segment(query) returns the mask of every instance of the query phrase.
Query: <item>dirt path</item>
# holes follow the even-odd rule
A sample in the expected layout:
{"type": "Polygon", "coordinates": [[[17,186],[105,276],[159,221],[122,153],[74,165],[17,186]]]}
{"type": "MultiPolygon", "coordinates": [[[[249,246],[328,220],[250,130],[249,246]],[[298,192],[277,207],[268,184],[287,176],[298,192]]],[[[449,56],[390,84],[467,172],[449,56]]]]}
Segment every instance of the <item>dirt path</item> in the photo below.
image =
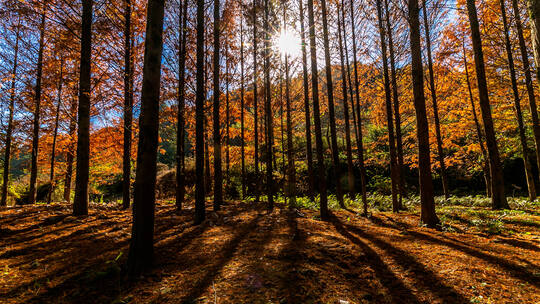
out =
{"type": "MultiPolygon", "coordinates": [[[[336,303],[340,300],[357,303],[540,303],[540,243],[537,238],[493,237],[471,232],[462,227],[455,227],[457,232],[439,232],[417,226],[418,218],[414,213],[375,213],[369,220],[349,211],[338,211],[329,223],[316,220],[316,212],[306,210],[291,213],[281,208],[267,215],[263,206],[236,203],[226,206],[219,215],[210,213],[208,220],[201,226],[191,226],[192,209],[176,215],[173,205],[159,205],[156,218],[156,266],[154,271],[135,281],[128,281],[122,276],[130,232],[131,212],[112,209],[92,209],[91,214],[83,218],[72,217],[67,206],[35,206],[0,210],[0,303],[302,303],[336,303]]],[[[539,237],[538,226],[530,225],[527,229],[539,237]]]]}

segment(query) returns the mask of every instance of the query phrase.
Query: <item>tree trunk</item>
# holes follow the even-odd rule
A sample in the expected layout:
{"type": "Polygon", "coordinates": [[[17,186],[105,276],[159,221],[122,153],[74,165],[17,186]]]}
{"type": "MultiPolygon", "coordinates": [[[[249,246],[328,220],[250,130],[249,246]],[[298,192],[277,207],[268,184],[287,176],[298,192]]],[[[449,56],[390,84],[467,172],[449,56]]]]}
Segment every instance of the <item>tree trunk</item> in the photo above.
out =
{"type": "Polygon", "coordinates": [[[526,179],[528,188],[529,200],[533,202],[536,198],[536,192],[534,178],[533,176],[529,159],[529,152],[521,108],[520,99],[514,63],[513,59],[512,48],[509,35],[509,28],[507,20],[506,11],[504,0],[500,0],[501,14],[505,39],[505,45],[507,56],[512,88],[514,99],[514,107],[518,124],[518,128],[521,147],[522,157],[524,165],[526,179]]]}
{"type": "Polygon", "coordinates": [[[492,205],[493,209],[505,209],[509,208],[505,195],[504,183],[501,163],[494,130],[488,93],[487,83],[486,79],[483,52],[476,7],[474,0],[467,0],[467,7],[471,30],[472,43],[473,47],[475,62],[479,94],[480,106],[486,137],[486,141],[489,163],[490,161],[490,172],[492,184],[492,205]]]}
{"type": "Polygon", "coordinates": [[[70,108],[70,114],[69,135],[70,141],[66,155],[66,161],[67,165],[64,182],[64,201],[69,203],[71,198],[71,189],[73,170],[73,165],[75,153],[75,143],[74,141],[75,133],[77,130],[77,103],[75,97],[73,97],[70,108]]]}
{"type": "Polygon", "coordinates": [[[513,8],[519,43],[523,68],[525,76],[527,90],[529,103],[529,107],[531,115],[533,126],[534,142],[535,142],[537,166],[540,168],[540,125],[537,108],[535,95],[532,80],[528,55],[523,33],[522,25],[521,20],[520,13],[517,0],[512,0],[512,4],[513,8]]]}
{"type": "Polygon", "coordinates": [[[417,0],[409,0],[408,4],[410,32],[411,60],[413,88],[413,98],[416,115],[417,127],[419,180],[421,204],[421,221],[429,227],[435,227],[439,224],[439,220],[435,212],[435,206],[433,194],[433,186],[431,172],[429,137],[429,133],[425,102],[421,48],[420,37],[419,7],[417,0]]]}
{"type": "Polygon", "coordinates": [[[16,94],[15,90],[16,86],[18,63],[19,48],[20,32],[20,16],[18,22],[15,41],[14,54],[13,69],[12,67],[10,94],[9,113],[8,124],[6,132],[5,149],[4,159],[3,178],[3,182],[2,186],[1,195],[0,206],[7,206],[7,192],[9,180],[10,165],[11,157],[11,148],[13,128],[14,128],[13,123],[15,104],[16,94]]]}
{"type": "Polygon", "coordinates": [[[223,193],[222,195],[223,184],[221,151],[220,114],[220,34],[220,4],[219,0],[214,0],[214,31],[213,36],[214,40],[213,67],[213,134],[214,156],[214,211],[219,211],[223,200],[223,193]]]}
{"type": "Polygon", "coordinates": [[[47,203],[50,204],[52,200],[52,195],[54,191],[55,187],[55,179],[54,181],[55,173],[55,166],[56,148],[58,129],[59,125],[60,111],[62,100],[63,71],[63,59],[61,56],[60,61],[60,69],[58,85],[57,94],[57,103],[55,119],[55,123],[53,133],[53,140],[51,152],[50,169],[50,177],[49,182],[51,186],[50,190],[48,194],[47,203]]]}
{"type": "Polygon", "coordinates": [[[396,155],[396,150],[394,134],[394,123],[392,111],[392,101],[389,76],[388,71],[388,64],[385,37],[385,29],[383,25],[381,0],[377,0],[376,4],[377,6],[378,20],[382,57],[383,64],[382,66],[383,70],[385,94],[386,98],[386,110],[389,146],[390,150],[390,166],[391,178],[392,200],[393,212],[398,212],[400,208],[397,196],[398,188],[398,177],[396,155]]]}
{"type": "Polygon", "coordinates": [[[240,67],[241,71],[240,88],[240,106],[241,136],[241,169],[242,199],[246,199],[246,185],[245,162],[245,123],[244,119],[245,111],[245,102],[244,97],[245,93],[244,80],[244,49],[243,26],[243,14],[240,18],[240,67]]]}
{"type": "Polygon", "coordinates": [[[204,119],[205,82],[204,71],[205,61],[204,38],[204,7],[205,3],[204,0],[197,0],[197,8],[196,17],[197,21],[196,40],[196,92],[195,112],[196,125],[196,143],[195,164],[196,170],[195,201],[195,208],[194,221],[197,226],[205,220],[205,187],[204,168],[205,142],[204,119]]]}
{"type": "Polygon", "coordinates": [[[311,67],[312,87],[313,109],[314,114],[315,136],[318,172],[320,201],[320,215],[322,220],[329,220],[329,213],[327,203],[327,195],[324,160],[322,135],[320,114],[319,95],[319,87],[317,61],[316,44],[315,29],[313,0],[308,0],[308,13],[309,35],[311,67]]]}
{"type": "Polygon", "coordinates": [[[386,22],[386,26],[388,38],[388,43],[389,47],[391,80],[393,97],[393,104],[395,128],[395,134],[397,150],[397,168],[396,173],[398,180],[399,198],[398,205],[401,210],[403,207],[403,198],[406,194],[404,175],[404,169],[403,148],[401,128],[400,108],[395,62],[395,57],[392,28],[390,22],[390,14],[388,0],[385,0],[386,22]]]}
{"type": "Polygon", "coordinates": [[[91,84],[91,65],[92,35],[92,12],[93,0],[83,0],[82,26],[80,71],[79,86],[78,123],[77,157],[76,166],[75,198],[73,204],[73,215],[88,215],[88,192],[89,170],[90,138],[90,106],[91,84]]]}
{"type": "Polygon", "coordinates": [[[141,112],[139,120],[139,135],[136,174],[134,189],[133,218],[132,233],[128,258],[128,273],[133,276],[138,275],[151,265],[153,257],[153,242],[154,224],[157,151],[158,146],[160,84],[163,41],[164,0],[148,0],[145,49],[141,98],[141,112]]]}
{"type": "Polygon", "coordinates": [[[306,153],[308,176],[308,195],[312,201],[314,199],[315,185],[315,179],[313,169],[312,137],[311,136],[311,120],[309,100],[309,84],[307,62],[307,56],[305,34],[303,0],[299,0],[299,6],[301,34],[302,63],[303,83],[304,102],[305,120],[306,142],[306,153]]]}
{"type": "Polygon", "coordinates": [[[431,50],[431,40],[429,28],[428,17],[427,18],[428,13],[425,0],[422,0],[423,7],[424,11],[423,17],[426,42],[429,76],[429,84],[433,106],[434,118],[438,156],[444,196],[447,200],[450,195],[449,193],[445,162],[444,161],[445,156],[444,153],[441,133],[438,107],[437,96],[434,78],[433,64],[431,50]]]}
{"type": "Polygon", "coordinates": [[[271,85],[270,81],[270,59],[269,22],[269,0],[264,0],[264,10],[265,14],[264,19],[265,36],[264,49],[264,62],[265,92],[266,90],[265,99],[265,108],[267,132],[266,140],[267,150],[267,165],[266,170],[268,205],[268,210],[272,211],[274,207],[273,188],[273,168],[272,164],[273,146],[273,117],[271,107],[271,96],[270,89],[271,85]]]}
{"type": "Polygon", "coordinates": [[[536,70],[537,79],[540,83],[540,1],[536,0],[527,0],[527,6],[529,14],[529,18],[532,44],[536,70]]]}
{"type": "Polygon", "coordinates": [[[131,46],[131,0],[126,0],[124,16],[125,21],[124,28],[124,105],[123,152],[123,193],[122,208],[125,209],[129,208],[130,204],[131,166],[132,127],[133,111],[133,93],[132,89],[133,85],[133,75],[131,59],[132,55],[131,46]]]}
{"type": "Polygon", "coordinates": [[[178,98],[177,127],[177,144],[176,167],[176,206],[177,210],[182,210],[185,196],[185,174],[184,170],[185,166],[185,155],[184,151],[185,139],[185,120],[184,116],[185,108],[185,70],[186,56],[187,34],[188,29],[187,26],[187,13],[188,1],[184,0],[181,7],[183,11],[179,20],[181,22],[181,26],[179,34],[180,43],[179,48],[179,67],[178,98]]]}
{"type": "Polygon", "coordinates": [[[259,202],[260,191],[259,170],[259,149],[258,145],[259,141],[258,124],[258,109],[257,86],[258,81],[257,76],[257,22],[256,13],[257,9],[256,0],[253,0],[253,94],[254,128],[254,167],[256,188],[255,191],[256,198],[256,202],[259,202]]]}
{"type": "Polygon", "coordinates": [[[42,84],[43,60],[45,28],[46,16],[45,11],[46,9],[45,4],[43,4],[43,11],[41,15],[39,48],[38,55],[37,72],[35,92],[35,102],[33,126],[32,148],[31,155],[31,166],[30,179],[29,194],[27,203],[31,204],[35,203],[36,195],[36,185],[38,170],[37,166],[38,166],[37,162],[39,146],[39,138],[41,106],[42,84]]]}

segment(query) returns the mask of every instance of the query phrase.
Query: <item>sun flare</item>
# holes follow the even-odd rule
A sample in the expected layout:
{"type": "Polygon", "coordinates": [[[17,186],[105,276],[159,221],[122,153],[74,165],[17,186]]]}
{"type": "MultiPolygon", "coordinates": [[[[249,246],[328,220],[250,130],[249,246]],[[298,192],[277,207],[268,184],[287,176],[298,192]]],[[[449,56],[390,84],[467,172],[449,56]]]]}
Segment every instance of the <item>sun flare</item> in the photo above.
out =
{"type": "Polygon", "coordinates": [[[281,53],[292,57],[296,57],[300,55],[301,51],[301,40],[299,36],[295,33],[287,30],[280,32],[276,40],[275,44],[281,53]]]}

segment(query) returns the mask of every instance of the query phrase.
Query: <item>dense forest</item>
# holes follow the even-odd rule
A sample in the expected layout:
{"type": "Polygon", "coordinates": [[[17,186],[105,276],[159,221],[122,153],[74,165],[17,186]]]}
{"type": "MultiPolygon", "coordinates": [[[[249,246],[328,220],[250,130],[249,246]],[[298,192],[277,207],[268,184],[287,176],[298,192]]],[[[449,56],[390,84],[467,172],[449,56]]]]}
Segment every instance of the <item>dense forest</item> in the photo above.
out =
{"type": "Polygon", "coordinates": [[[540,205],[536,190],[540,185],[540,126],[536,101],[540,96],[540,0],[195,0],[2,0],[0,8],[0,303],[540,303],[540,205]]]}

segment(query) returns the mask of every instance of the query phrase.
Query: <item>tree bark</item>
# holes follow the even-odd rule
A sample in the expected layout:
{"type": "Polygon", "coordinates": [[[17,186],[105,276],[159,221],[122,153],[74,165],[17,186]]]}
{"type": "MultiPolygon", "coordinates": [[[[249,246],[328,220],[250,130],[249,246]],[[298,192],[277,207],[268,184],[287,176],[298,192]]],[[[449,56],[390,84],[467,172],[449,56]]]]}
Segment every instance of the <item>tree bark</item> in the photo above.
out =
{"type": "Polygon", "coordinates": [[[258,128],[259,130],[258,121],[258,112],[257,83],[258,81],[257,72],[257,16],[256,18],[257,7],[256,0],[253,0],[253,94],[254,128],[254,167],[256,188],[255,190],[256,202],[259,202],[260,191],[259,170],[259,137],[258,128]]]}
{"type": "Polygon", "coordinates": [[[58,129],[59,125],[60,111],[62,100],[63,71],[63,59],[61,56],[60,61],[60,69],[58,85],[57,92],[57,103],[55,119],[55,123],[53,133],[53,141],[51,150],[50,171],[50,176],[49,180],[50,186],[50,190],[48,194],[47,203],[50,204],[52,200],[52,195],[54,191],[55,187],[55,179],[54,181],[55,173],[55,168],[56,148],[58,129]]]}
{"type": "Polygon", "coordinates": [[[527,0],[527,6],[529,14],[529,18],[532,44],[536,70],[537,79],[540,83],[540,1],[536,0],[527,0]]]}
{"type": "Polygon", "coordinates": [[[220,116],[220,29],[220,4],[219,0],[214,0],[214,31],[213,36],[214,40],[213,67],[213,135],[214,157],[214,211],[219,211],[223,200],[223,192],[222,194],[223,184],[222,168],[221,149],[220,116]]]}
{"type": "Polygon", "coordinates": [[[180,43],[179,48],[179,63],[178,102],[177,125],[177,144],[176,167],[176,206],[177,210],[182,210],[185,196],[185,155],[184,151],[185,137],[185,120],[184,116],[185,110],[185,70],[186,56],[187,34],[188,29],[187,26],[187,13],[188,1],[184,0],[181,7],[183,11],[179,20],[181,22],[181,26],[179,34],[180,43]]]}
{"type": "Polygon", "coordinates": [[[245,82],[244,71],[244,49],[243,26],[243,14],[240,18],[240,67],[241,71],[240,88],[240,106],[241,136],[241,169],[242,199],[246,199],[246,185],[245,162],[245,102],[244,98],[245,93],[244,80],[245,82]]]}
{"type": "Polygon", "coordinates": [[[71,199],[71,190],[73,170],[73,164],[75,153],[75,143],[74,141],[75,133],[77,130],[77,103],[75,97],[73,97],[70,108],[70,114],[69,135],[70,141],[68,149],[66,153],[66,160],[67,166],[64,181],[64,201],[69,203],[71,199]]]}
{"type": "Polygon", "coordinates": [[[264,66],[265,98],[266,127],[267,131],[266,141],[267,149],[267,162],[266,170],[268,205],[268,210],[272,211],[274,207],[273,188],[273,168],[272,164],[273,148],[273,117],[271,107],[271,97],[270,90],[271,86],[270,81],[270,59],[269,22],[269,0],[264,0],[264,10],[265,14],[264,19],[265,36],[264,49],[264,66]]]}
{"type": "Polygon", "coordinates": [[[155,194],[159,121],[160,82],[161,76],[161,65],[163,45],[163,38],[164,0],[148,0],[145,49],[141,98],[141,112],[139,120],[139,135],[136,174],[134,189],[133,216],[132,233],[128,258],[128,272],[131,276],[138,275],[151,266],[153,258],[153,242],[155,207],[155,194]]]}
{"type": "Polygon", "coordinates": [[[133,85],[132,57],[131,44],[131,0],[126,0],[125,6],[124,19],[125,22],[124,27],[124,103],[123,148],[123,175],[122,179],[123,189],[122,209],[128,209],[130,205],[131,165],[132,128],[133,110],[133,93],[132,89],[133,85]]]}
{"type": "Polygon", "coordinates": [[[470,24],[473,49],[474,54],[479,94],[480,108],[485,130],[487,151],[490,164],[490,172],[492,184],[492,205],[493,209],[505,209],[509,208],[505,195],[504,183],[501,163],[494,130],[488,93],[487,83],[485,73],[485,69],[481,38],[475,0],[467,0],[467,7],[470,24]]]}

